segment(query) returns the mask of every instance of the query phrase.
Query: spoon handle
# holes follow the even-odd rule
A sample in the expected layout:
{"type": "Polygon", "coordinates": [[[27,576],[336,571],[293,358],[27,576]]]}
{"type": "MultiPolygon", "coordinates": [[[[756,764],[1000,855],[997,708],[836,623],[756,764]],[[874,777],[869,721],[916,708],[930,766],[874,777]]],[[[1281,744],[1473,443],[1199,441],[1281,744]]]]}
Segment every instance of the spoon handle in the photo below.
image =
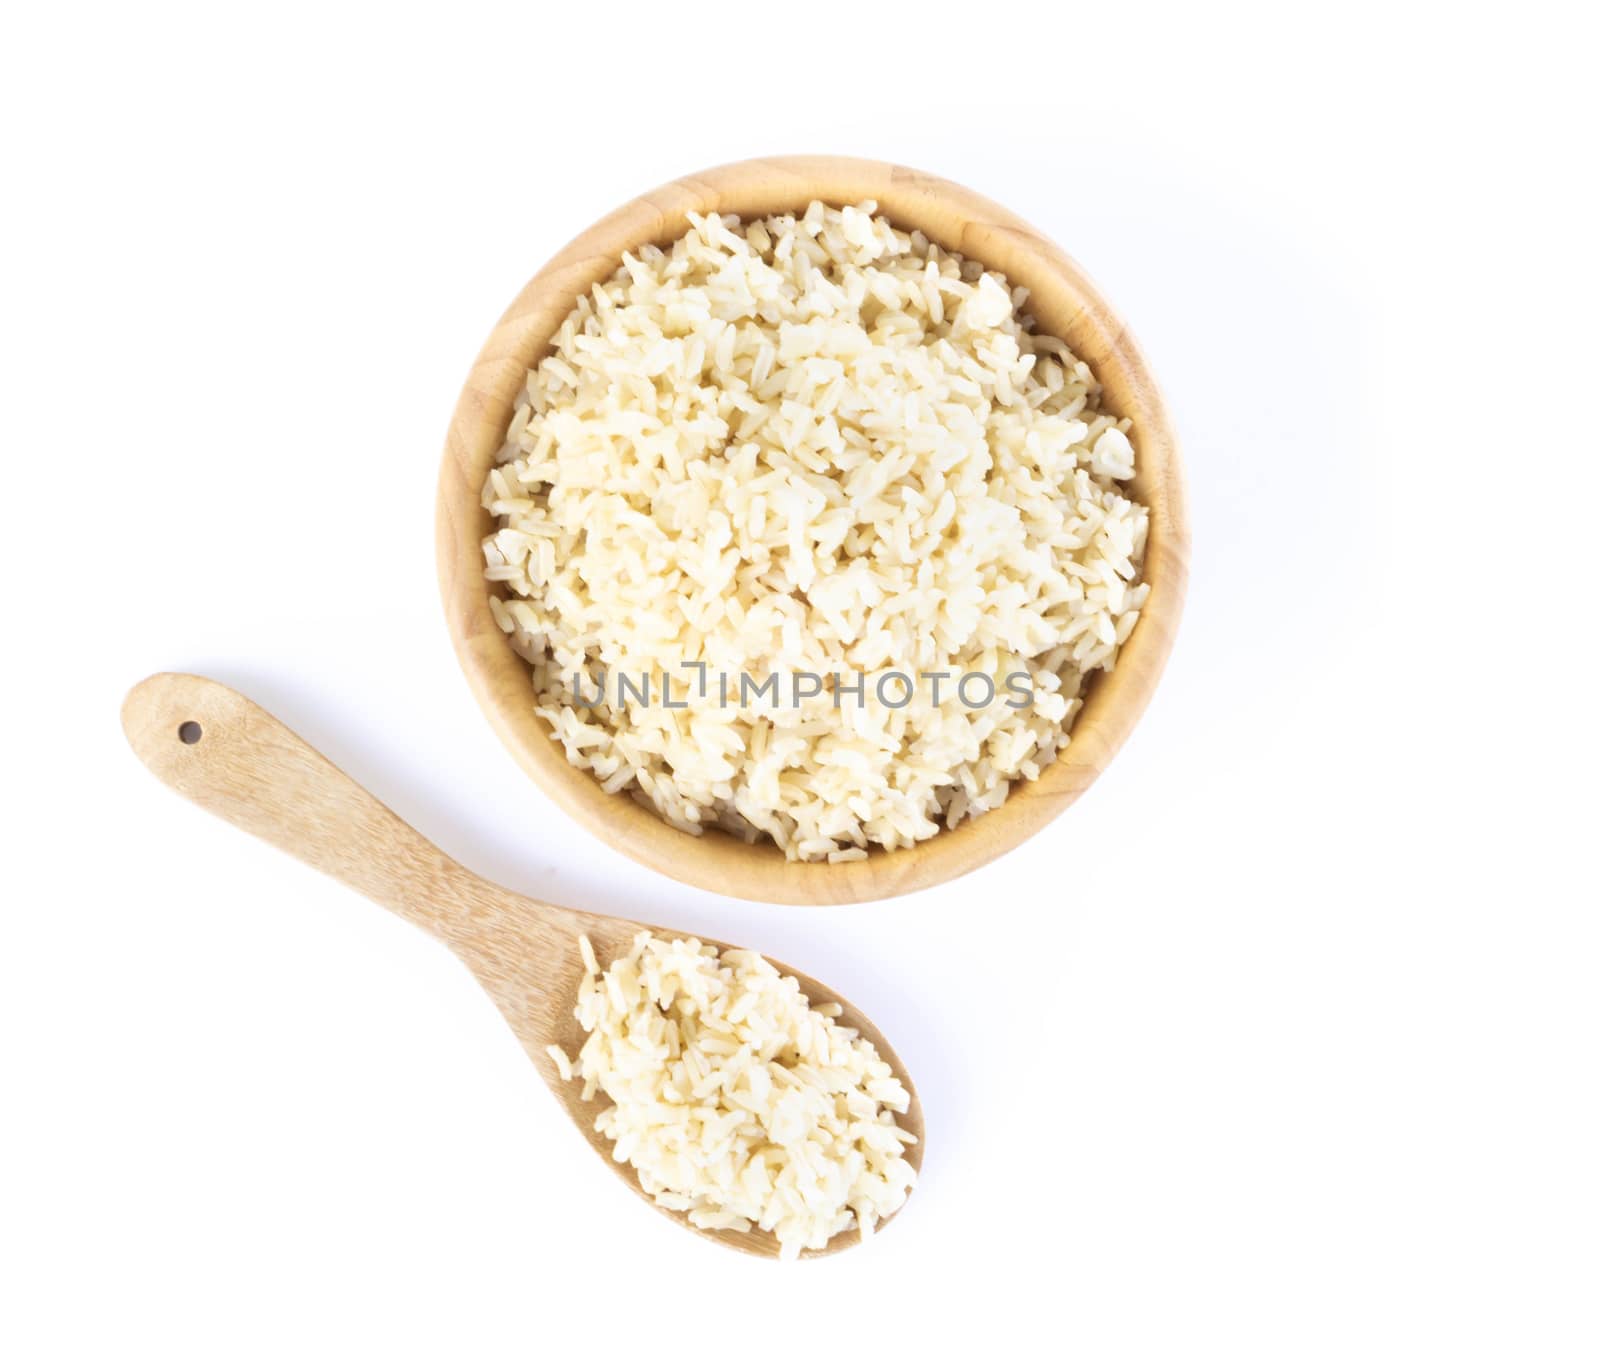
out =
{"type": "Polygon", "coordinates": [[[157,777],[194,802],[362,893],[460,950],[472,941],[473,911],[498,902],[505,893],[455,862],[264,709],[232,689],[200,676],[166,673],[150,677],[130,690],[122,710],[123,727],[135,752],[157,777]]]}

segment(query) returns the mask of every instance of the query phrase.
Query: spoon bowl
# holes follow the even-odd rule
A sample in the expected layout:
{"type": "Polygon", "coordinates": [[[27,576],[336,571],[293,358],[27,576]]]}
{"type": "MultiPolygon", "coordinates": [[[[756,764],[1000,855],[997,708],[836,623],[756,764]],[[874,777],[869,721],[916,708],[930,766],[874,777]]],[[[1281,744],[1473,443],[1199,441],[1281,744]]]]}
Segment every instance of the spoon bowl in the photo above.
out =
{"type": "MultiPolygon", "coordinates": [[[[204,677],[166,672],[135,685],[122,706],[123,727],[136,754],[157,777],[192,801],[346,884],[435,936],[462,959],[502,1013],[545,1081],[596,1153],[652,1209],[704,1237],[743,1252],[776,1258],[779,1244],[769,1233],[698,1229],[682,1214],[656,1206],[630,1165],[613,1160],[610,1143],[594,1129],[595,1116],[609,1103],[602,1095],[585,1103],[575,1082],[563,1082],[545,1047],[554,1043],[575,1060],[585,1036],[572,1011],[584,972],[577,937],[587,935],[602,966],[626,953],[635,936],[646,929],[671,937],[688,935],[632,921],[549,905],[492,883],[455,862],[264,709],[236,691],[204,677]]],[[[906,1159],[921,1171],[923,1122],[919,1098],[902,1061],[872,1023],[841,994],[787,965],[771,961],[785,975],[793,975],[812,1004],[835,1001],[844,1007],[838,1021],[870,1040],[907,1090],[911,1101],[898,1120],[920,1140],[907,1148],[906,1159]]],[[[859,1230],[851,1229],[805,1257],[835,1253],[860,1241],[859,1230]]]]}

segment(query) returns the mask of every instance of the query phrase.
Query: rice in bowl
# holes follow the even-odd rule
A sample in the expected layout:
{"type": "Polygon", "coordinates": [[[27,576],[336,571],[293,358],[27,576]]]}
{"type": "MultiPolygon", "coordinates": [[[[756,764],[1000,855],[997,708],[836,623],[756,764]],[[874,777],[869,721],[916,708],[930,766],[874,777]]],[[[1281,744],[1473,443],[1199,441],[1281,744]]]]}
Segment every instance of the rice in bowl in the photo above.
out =
{"type": "Polygon", "coordinates": [[[573,763],[690,833],[712,824],[754,840],[766,834],[792,859],[841,861],[915,843],[1003,802],[1013,780],[1035,778],[1066,743],[1089,672],[1112,669],[1148,592],[1139,579],[1148,515],[1123,489],[1135,469],[1127,422],[1099,412],[1096,379],[1060,340],[1032,332],[1024,296],[1000,276],[879,218],[871,203],[753,221],[691,215],[691,230],[668,248],[646,247],[580,300],[532,372],[482,495],[499,526],[483,545],[495,620],[531,665],[538,712],[573,763]],[[740,689],[778,677],[777,696],[740,689]]]}

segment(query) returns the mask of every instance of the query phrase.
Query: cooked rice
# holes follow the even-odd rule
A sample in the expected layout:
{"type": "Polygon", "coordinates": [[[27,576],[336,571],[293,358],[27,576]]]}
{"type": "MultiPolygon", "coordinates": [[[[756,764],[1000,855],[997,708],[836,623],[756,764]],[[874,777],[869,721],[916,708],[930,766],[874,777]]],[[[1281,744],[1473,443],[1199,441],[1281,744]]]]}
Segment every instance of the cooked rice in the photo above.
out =
{"type": "Polygon", "coordinates": [[[1034,779],[1066,744],[1088,672],[1112,669],[1148,594],[1139,579],[1148,513],[1123,492],[1135,468],[1128,423],[1098,411],[1098,382],[1061,340],[1032,332],[1023,292],[974,262],[893,227],[870,203],[740,224],[733,216],[691,216],[692,229],[668,248],[646,247],[579,301],[528,381],[482,496],[500,526],[483,544],[495,620],[531,665],[539,713],[572,762],[690,833],[715,824],[753,840],[767,834],[792,859],[846,860],[920,841],[1003,802],[1015,778],[1034,779]],[[827,687],[808,699],[739,696],[741,672],[759,683],[770,673],[817,676],[827,687]],[[908,706],[891,709],[872,684],[890,670],[907,673],[916,688],[908,706]],[[617,676],[669,682],[674,706],[617,692],[617,676]],[[954,685],[977,673],[996,683],[991,701],[954,685]],[[736,683],[724,700],[718,673],[736,683]]]}
{"type": "MultiPolygon", "coordinates": [[[[898,1124],[894,1114],[909,1107],[909,1095],[870,1042],[837,1022],[838,1004],[811,1006],[794,977],[784,976],[758,955],[644,933],[602,973],[585,938],[580,941],[586,968],[574,1013],[588,1034],[575,1065],[587,1100],[600,1091],[613,1102],[596,1117],[595,1128],[615,1143],[613,1157],[634,1166],[644,1190],[665,1208],[683,1212],[696,1227],[748,1232],[755,1226],[776,1236],[783,1258],[823,1247],[838,1233],[859,1228],[863,1238],[903,1204],[917,1175],[903,1153],[917,1139],[898,1124]]],[[[552,1047],[559,1068],[567,1057],[552,1047]]]]}

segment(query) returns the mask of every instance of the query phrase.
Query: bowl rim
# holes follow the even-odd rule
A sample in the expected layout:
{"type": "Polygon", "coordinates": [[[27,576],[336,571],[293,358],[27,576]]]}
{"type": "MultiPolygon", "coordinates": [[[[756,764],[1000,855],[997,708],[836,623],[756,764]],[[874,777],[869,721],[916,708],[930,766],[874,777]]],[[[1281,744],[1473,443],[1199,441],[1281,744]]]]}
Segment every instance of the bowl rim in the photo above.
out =
{"type": "Polygon", "coordinates": [[[967,873],[1016,847],[1078,799],[1108,765],[1143,714],[1168,659],[1185,598],[1190,534],[1186,492],[1178,445],[1164,400],[1132,335],[1075,261],[1037,230],[989,199],[937,176],[886,162],[834,156],[781,156],[734,162],[680,178],[627,202],[578,235],[537,272],[502,315],[471,367],[452,416],[441,463],[436,508],[436,557],[445,615],[454,649],[478,705],[516,761],[562,809],[614,849],[667,876],[716,893],[775,903],[817,905],[871,901],[925,889],[967,873]],[[1107,410],[1130,420],[1138,467],[1130,491],[1151,511],[1143,573],[1150,595],[1112,673],[1094,673],[1066,748],[1032,781],[1017,782],[1003,804],[910,847],[843,863],[792,862],[771,842],[748,843],[720,831],[684,834],[633,799],[604,792],[593,774],[572,765],[534,711],[530,674],[492,618],[480,542],[494,525],[479,499],[525,376],[581,293],[616,270],[623,251],[681,237],[690,212],[734,213],[746,218],[802,210],[813,198],[836,205],[873,200],[887,217],[1028,287],[1030,309],[1042,327],[1062,338],[1095,371],[1107,410]]]}

